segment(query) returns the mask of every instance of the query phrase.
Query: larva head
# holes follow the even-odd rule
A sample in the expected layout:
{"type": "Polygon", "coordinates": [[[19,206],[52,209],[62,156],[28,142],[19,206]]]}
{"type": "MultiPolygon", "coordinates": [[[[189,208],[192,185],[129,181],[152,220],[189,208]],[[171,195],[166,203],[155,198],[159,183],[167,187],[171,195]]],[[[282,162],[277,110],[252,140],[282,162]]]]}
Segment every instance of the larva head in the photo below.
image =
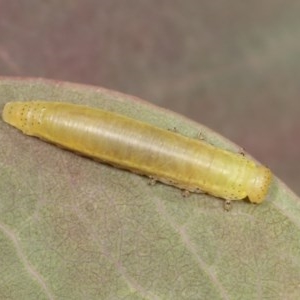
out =
{"type": "Polygon", "coordinates": [[[272,174],[270,170],[267,168],[263,166],[256,166],[253,172],[249,182],[248,191],[248,197],[251,203],[260,203],[264,200],[267,195],[271,182],[272,178],[272,174]]]}

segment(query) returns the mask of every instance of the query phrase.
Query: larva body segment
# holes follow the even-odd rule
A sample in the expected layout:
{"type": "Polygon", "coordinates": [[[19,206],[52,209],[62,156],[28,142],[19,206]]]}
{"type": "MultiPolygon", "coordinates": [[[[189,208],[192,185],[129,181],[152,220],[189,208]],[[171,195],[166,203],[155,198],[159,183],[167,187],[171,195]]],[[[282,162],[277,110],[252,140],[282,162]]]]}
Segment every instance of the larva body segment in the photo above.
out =
{"type": "Polygon", "coordinates": [[[228,200],[239,200],[248,196],[249,200],[254,203],[261,203],[266,196],[272,176],[270,170],[262,166],[256,165],[254,161],[248,159],[241,155],[217,148],[200,140],[188,138],[177,133],[155,127],[149,124],[111,112],[83,106],[66,103],[33,101],[34,102],[10,102],[5,105],[3,112],[4,121],[21,130],[25,134],[35,136],[68,149],[127,170],[154,178],[162,182],[193,192],[204,192],[228,200]]]}

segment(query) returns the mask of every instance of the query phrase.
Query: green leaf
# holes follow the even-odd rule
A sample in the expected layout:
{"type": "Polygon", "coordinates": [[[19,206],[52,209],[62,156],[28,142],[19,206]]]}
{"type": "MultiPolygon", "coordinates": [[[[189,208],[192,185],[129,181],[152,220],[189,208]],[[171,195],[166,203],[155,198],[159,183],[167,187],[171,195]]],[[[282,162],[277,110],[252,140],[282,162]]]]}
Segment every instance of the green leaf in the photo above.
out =
{"type": "MultiPolygon", "coordinates": [[[[300,292],[300,201],[286,186],[275,179],[267,199],[260,205],[253,205],[246,201],[234,202],[231,212],[224,212],[224,201],[207,195],[193,195],[184,199],[178,189],[161,184],[149,187],[147,178],[93,161],[21,133],[0,120],[0,299],[298,299],[300,292]]],[[[166,129],[176,128],[182,134],[194,137],[200,132],[209,143],[238,152],[238,147],[205,127],[176,114],[154,106],[133,97],[101,88],[35,79],[28,80],[1,78],[0,83],[0,111],[7,101],[35,100],[64,101],[89,105],[115,111],[166,129]]]]}

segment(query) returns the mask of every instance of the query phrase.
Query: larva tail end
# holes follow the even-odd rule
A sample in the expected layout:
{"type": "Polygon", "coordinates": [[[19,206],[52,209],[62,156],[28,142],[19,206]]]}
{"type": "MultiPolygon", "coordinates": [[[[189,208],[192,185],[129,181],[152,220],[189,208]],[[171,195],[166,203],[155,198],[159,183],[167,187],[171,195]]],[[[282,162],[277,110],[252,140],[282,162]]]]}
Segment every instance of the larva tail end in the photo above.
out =
{"type": "Polygon", "coordinates": [[[13,102],[10,102],[6,103],[3,109],[2,114],[2,118],[4,121],[5,122],[9,124],[13,125],[11,121],[12,117],[11,111],[12,111],[13,102]]]}
{"type": "Polygon", "coordinates": [[[266,197],[273,177],[271,171],[267,168],[263,166],[257,166],[253,175],[254,175],[249,186],[248,197],[250,201],[250,202],[259,204],[259,203],[263,202],[266,197]]]}
{"type": "Polygon", "coordinates": [[[2,117],[3,121],[15,127],[19,128],[18,123],[19,123],[18,119],[19,120],[18,112],[20,111],[19,107],[21,103],[22,102],[7,102],[4,107],[2,113],[2,117]]]}
{"type": "Polygon", "coordinates": [[[28,103],[24,102],[9,102],[5,104],[2,114],[2,119],[7,123],[22,131],[22,132],[27,134],[28,120],[29,119],[28,110],[30,106],[28,103]]]}

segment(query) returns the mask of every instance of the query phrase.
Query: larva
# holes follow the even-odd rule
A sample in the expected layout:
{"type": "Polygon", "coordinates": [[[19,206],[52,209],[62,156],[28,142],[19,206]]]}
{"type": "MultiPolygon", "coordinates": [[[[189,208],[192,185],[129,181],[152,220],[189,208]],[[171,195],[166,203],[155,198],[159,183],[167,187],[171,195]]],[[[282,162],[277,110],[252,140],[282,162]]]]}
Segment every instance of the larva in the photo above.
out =
{"type": "Polygon", "coordinates": [[[2,116],[4,121],[19,129],[26,135],[35,136],[47,141],[84,155],[132,172],[148,176],[164,183],[192,192],[204,192],[228,200],[239,200],[248,197],[251,202],[260,203],[264,200],[268,191],[272,177],[272,173],[268,168],[258,165],[253,161],[241,155],[215,147],[201,140],[189,138],[174,132],[155,127],[151,125],[122,115],[107,111],[68,103],[33,101],[31,102],[10,102],[5,105],[2,116]]]}

